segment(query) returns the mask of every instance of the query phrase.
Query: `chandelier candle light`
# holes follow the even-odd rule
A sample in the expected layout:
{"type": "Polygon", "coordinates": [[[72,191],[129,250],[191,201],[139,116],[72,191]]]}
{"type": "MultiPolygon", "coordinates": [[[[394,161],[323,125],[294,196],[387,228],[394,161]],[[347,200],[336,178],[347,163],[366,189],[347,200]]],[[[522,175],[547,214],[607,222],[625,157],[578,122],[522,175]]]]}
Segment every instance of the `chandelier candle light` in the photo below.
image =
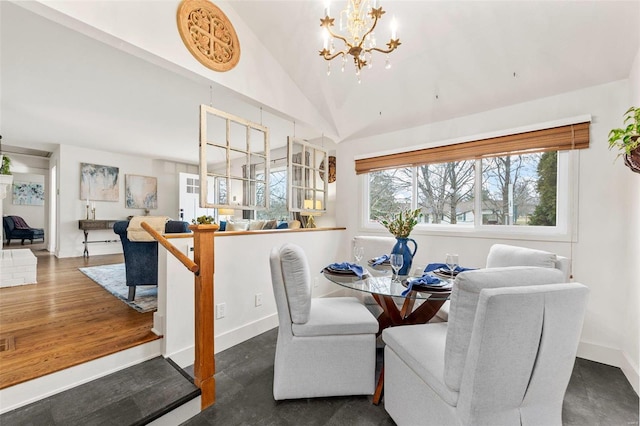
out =
{"type": "MultiPolygon", "coordinates": [[[[349,54],[353,56],[359,82],[360,70],[365,66],[371,68],[373,60],[371,52],[376,51],[387,54],[385,68],[391,68],[388,54],[395,50],[401,43],[397,36],[397,23],[394,17],[391,23],[391,38],[386,45],[387,49],[376,48],[376,40],[374,30],[379,20],[385,12],[379,4],[379,0],[347,0],[347,7],[340,12],[339,19],[339,31],[347,30],[345,36],[335,33],[332,29],[335,19],[330,17],[330,6],[328,0],[325,4],[325,18],[321,19],[321,25],[324,29],[324,45],[319,54],[326,60],[330,61],[341,55],[343,60],[342,67],[343,72],[349,54]],[[335,50],[334,39],[342,40],[346,46],[341,50],[335,50]]],[[[329,62],[327,69],[328,76],[331,70],[329,62]]]]}

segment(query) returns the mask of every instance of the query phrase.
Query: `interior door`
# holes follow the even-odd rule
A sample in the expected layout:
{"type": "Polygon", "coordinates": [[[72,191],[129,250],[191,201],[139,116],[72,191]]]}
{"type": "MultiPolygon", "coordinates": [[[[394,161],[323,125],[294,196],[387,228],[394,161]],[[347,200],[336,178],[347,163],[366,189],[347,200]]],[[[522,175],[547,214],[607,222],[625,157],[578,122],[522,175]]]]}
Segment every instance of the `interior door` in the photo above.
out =
{"type": "Polygon", "coordinates": [[[199,203],[199,198],[200,182],[198,174],[184,173],[179,173],[179,187],[180,193],[179,204],[181,220],[190,222],[197,217],[205,215],[215,217],[215,209],[200,208],[199,203]]]}

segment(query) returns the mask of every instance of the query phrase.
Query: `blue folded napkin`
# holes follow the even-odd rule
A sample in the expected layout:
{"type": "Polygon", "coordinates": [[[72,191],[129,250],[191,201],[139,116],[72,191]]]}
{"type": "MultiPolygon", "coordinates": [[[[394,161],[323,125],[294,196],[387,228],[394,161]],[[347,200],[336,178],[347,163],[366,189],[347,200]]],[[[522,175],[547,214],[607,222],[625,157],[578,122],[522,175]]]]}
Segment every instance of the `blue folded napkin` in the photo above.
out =
{"type": "Polygon", "coordinates": [[[343,271],[350,270],[360,278],[362,278],[364,272],[363,268],[359,265],[351,263],[345,262],[340,263],[335,263],[331,264],[326,268],[330,270],[343,271]]]}
{"type": "Polygon", "coordinates": [[[440,279],[432,275],[426,273],[418,278],[414,278],[407,280],[407,289],[402,292],[402,296],[406,296],[412,290],[414,286],[422,286],[429,285],[435,287],[443,287],[449,284],[440,281],[440,279]],[[442,283],[442,285],[436,285],[442,283]]]}
{"type": "MultiPolygon", "coordinates": [[[[438,269],[443,269],[444,272],[448,272],[449,270],[448,266],[444,263],[430,263],[425,267],[424,271],[425,273],[437,270],[438,269]]],[[[466,268],[459,266],[455,266],[457,267],[453,270],[457,273],[463,272],[466,271],[473,270],[476,268],[466,268]]]]}
{"type": "Polygon", "coordinates": [[[373,258],[372,261],[371,265],[373,266],[377,266],[390,261],[390,257],[386,254],[379,257],[373,258]]]}

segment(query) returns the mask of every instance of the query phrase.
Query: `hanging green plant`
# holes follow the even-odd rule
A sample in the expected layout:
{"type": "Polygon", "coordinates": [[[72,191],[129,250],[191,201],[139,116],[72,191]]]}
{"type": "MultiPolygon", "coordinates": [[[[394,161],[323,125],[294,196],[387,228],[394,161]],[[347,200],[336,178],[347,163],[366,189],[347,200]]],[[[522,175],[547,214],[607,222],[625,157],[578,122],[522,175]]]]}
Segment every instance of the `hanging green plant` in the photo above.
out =
{"type": "Polygon", "coordinates": [[[640,173],[640,108],[635,107],[631,107],[625,112],[623,124],[627,127],[612,129],[609,133],[609,149],[617,147],[620,151],[617,157],[623,156],[625,165],[633,172],[640,173]]]}
{"type": "Polygon", "coordinates": [[[626,154],[629,155],[640,146],[640,108],[631,106],[625,113],[623,123],[626,127],[612,129],[609,133],[609,137],[608,141],[609,145],[609,149],[616,148],[620,150],[619,156],[626,154]]]}

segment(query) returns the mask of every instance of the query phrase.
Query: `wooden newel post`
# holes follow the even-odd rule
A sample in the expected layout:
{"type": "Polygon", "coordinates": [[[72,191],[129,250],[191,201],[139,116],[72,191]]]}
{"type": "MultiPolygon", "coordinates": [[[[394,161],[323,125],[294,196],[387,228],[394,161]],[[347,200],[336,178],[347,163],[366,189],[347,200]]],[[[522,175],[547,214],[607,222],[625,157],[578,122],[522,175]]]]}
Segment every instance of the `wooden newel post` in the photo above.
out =
{"type": "Polygon", "coordinates": [[[201,389],[201,409],[203,410],[215,403],[215,381],[214,376],[215,370],[214,347],[214,317],[213,313],[214,301],[214,283],[213,279],[214,271],[214,232],[219,229],[218,225],[213,224],[209,225],[192,225],[188,227],[194,232],[194,261],[199,267],[199,274],[195,274],[195,359],[194,363],[195,385],[201,389]]]}

